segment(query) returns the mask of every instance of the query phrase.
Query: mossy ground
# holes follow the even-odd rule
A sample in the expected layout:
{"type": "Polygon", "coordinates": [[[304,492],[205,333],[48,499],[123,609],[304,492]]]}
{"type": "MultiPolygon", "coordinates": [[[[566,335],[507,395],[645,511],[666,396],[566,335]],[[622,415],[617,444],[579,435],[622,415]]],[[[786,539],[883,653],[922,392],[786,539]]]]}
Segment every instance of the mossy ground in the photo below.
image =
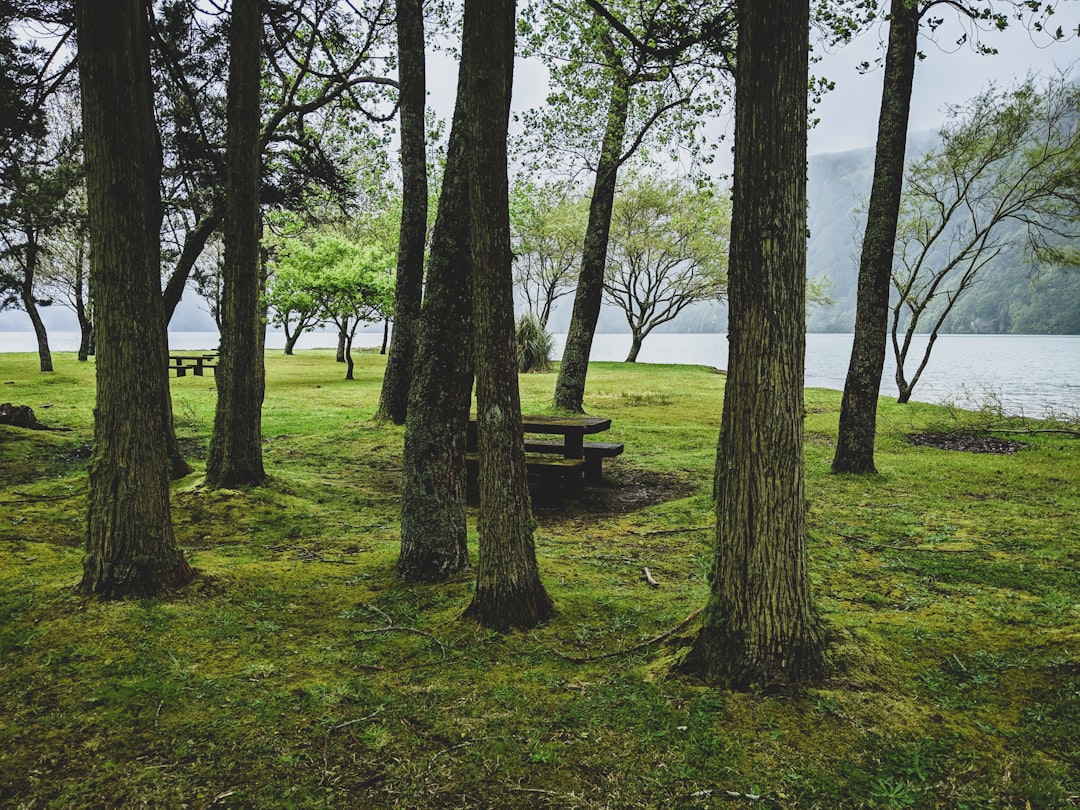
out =
{"type": "MultiPolygon", "coordinates": [[[[60,353],[54,375],[40,375],[32,355],[0,355],[1,398],[33,407],[41,421],[71,430],[39,433],[0,426],[0,805],[7,807],[611,807],[1006,807],[1059,808],[1080,804],[1080,441],[1058,434],[1032,434],[1014,456],[979,455],[911,445],[909,433],[948,430],[956,414],[934,406],[881,403],[877,477],[829,475],[839,404],[837,392],[807,392],[807,453],[812,587],[830,637],[831,678],[801,691],[734,695],[671,675],[697,625],[630,653],[584,663],[571,661],[634,648],[676,626],[704,603],[713,540],[710,489],[724,377],[702,367],[595,364],[590,371],[586,407],[614,419],[609,438],[625,442],[626,454],[607,466],[609,482],[579,499],[538,508],[537,548],[543,577],[559,613],[535,632],[496,635],[459,618],[470,598],[471,578],[431,587],[395,581],[402,429],[372,422],[384,360],[361,354],[351,383],[328,352],[301,352],[292,358],[269,354],[264,419],[267,486],[243,491],[204,491],[198,473],[173,486],[177,538],[202,576],[190,587],[169,597],[105,603],[78,597],[94,369],[60,353]],[[641,578],[643,565],[661,582],[654,591],[641,578]]],[[[177,429],[195,467],[202,468],[214,411],[213,378],[173,379],[177,429]]],[[[524,408],[547,409],[555,376],[521,376],[524,408]]]]}

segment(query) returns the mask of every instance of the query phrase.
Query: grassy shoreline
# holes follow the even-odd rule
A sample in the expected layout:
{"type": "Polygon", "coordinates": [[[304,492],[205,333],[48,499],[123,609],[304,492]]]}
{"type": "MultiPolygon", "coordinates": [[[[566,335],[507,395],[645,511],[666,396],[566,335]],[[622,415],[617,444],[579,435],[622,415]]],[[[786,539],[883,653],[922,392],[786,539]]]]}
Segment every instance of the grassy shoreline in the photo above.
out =
{"type": "MultiPolygon", "coordinates": [[[[269,485],[253,490],[205,492],[200,482],[215,407],[212,378],[172,379],[178,434],[198,472],[174,485],[173,511],[178,540],[203,576],[189,589],[167,598],[100,604],[71,593],[80,574],[87,459],[92,430],[93,367],[58,352],[54,375],[40,375],[33,355],[0,355],[0,399],[33,406],[40,420],[68,431],[36,432],[0,427],[0,805],[14,807],[1026,807],[1070,807],[1080,802],[1080,442],[1060,434],[1027,434],[1015,455],[986,455],[914,446],[908,434],[950,431],[970,417],[943,407],[881,401],[877,477],[831,476],[840,394],[807,390],[806,457],[813,591],[831,639],[832,677],[794,693],[741,695],[709,689],[669,673],[698,627],[692,621],[655,645],[642,643],[676,627],[705,602],[714,523],[709,495],[724,377],[704,367],[593,363],[585,400],[590,411],[613,418],[610,440],[625,442],[627,453],[608,467],[610,483],[564,505],[537,507],[540,570],[559,613],[535,632],[496,636],[459,619],[473,585],[468,577],[440,586],[407,586],[395,581],[402,430],[373,422],[384,360],[375,353],[358,354],[355,381],[346,383],[331,351],[303,351],[292,357],[268,353],[263,429],[269,485]],[[655,591],[640,579],[643,565],[662,583],[655,591]]],[[[547,409],[555,375],[522,376],[523,408],[547,409]]]]}

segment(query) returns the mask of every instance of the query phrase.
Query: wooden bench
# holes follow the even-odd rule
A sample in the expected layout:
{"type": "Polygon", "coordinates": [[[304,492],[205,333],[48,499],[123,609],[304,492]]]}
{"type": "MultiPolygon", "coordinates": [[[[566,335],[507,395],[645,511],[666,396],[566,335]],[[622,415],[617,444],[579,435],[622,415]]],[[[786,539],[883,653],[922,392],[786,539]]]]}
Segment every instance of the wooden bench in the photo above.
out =
{"type": "MultiPolygon", "coordinates": [[[[568,458],[546,454],[526,452],[525,460],[530,479],[541,486],[547,491],[560,490],[564,484],[567,489],[574,489],[581,478],[582,473],[588,469],[588,462],[583,458],[568,458]]],[[[467,489],[471,493],[476,493],[478,489],[479,467],[479,454],[475,452],[466,452],[467,489]]]]}
{"type": "Polygon", "coordinates": [[[169,368],[178,378],[186,376],[189,369],[196,376],[204,376],[205,370],[215,370],[218,353],[205,353],[196,355],[169,355],[169,368]]]}
{"type": "MultiPolygon", "coordinates": [[[[602,480],[603,476],[602,462],[604,458],[613,458],[620,455],[624,452],[624,443],[602,442],[583,442],[584,470],[585,480],[589,482],[597,482],[602,480]]],[[[565,454],[565,445],[563,439],[534,439],[526,438],[524,442],[526,454],[565,454]]]]}

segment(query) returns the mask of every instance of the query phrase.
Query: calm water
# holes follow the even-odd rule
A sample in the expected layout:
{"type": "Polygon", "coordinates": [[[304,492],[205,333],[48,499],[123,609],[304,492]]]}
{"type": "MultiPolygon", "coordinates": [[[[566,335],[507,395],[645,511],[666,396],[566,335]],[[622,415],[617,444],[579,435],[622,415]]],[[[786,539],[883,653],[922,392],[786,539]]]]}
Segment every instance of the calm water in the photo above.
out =
{"type": "MultiPolygon", "coordinates": [[[[990,396],[999,399],[1009,412],[1041,415],[1049,411],[1074,415],[1080,410],[1080,336],[941,335],[936,342],[929,364],[915,390],[914,399],[931,402],[953,401],[961,405],[978,405],[990,396]]],[[[726,368],[727,337],[717,334],[655,334],[646,339],[638,362],[692,364],[726,368]]],[[[806,385],[842,390],[852,341],[851,334],[808,334],[807,338],[806,385]]],[[[623,361],[631,343],[628,334],[597,334],[590,359],[600,361],[623,361]]],[[[201,332],[170,332],[170,346],[175,350],[215,348],[217,334],[201,332]]],[[[0,352],[32,352],[37,350],[32,333],[0,332],[0,352]]],[[[336,333],[318,332],[302,336],[297,349],[336,347],[336,333]]],[[[78,344],[78,334],[70,332],[50,333],[50,347],[55,351],[75,351],[78,344]]],[[[353,345],[360,347],[381,346],[382,327],[359,333],[353,345]]],[[[896,395],[891,351],[887,354],[882,394],[896,395]]],[[[281,332],[267,332],[268,349],[282,349],[285,340],[281,332]]],[[[565,335],[556,335],[556,356],[560,356],[565,335]]],[[[925,336],[916,348],[925,347],[925,336]]]]}

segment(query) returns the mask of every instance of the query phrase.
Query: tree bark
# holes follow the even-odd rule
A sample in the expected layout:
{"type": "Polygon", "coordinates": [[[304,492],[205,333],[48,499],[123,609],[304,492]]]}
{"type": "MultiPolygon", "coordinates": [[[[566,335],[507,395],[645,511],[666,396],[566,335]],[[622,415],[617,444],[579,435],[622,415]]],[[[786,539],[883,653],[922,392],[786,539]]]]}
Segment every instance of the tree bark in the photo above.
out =
{"type": "Polygon", "coordinates": [[[893,255],[899,214],[910,105],[918,43],[919,7],[915,0],[892,0],[888,43],[875,158],[874,176],[860,259],[854,339],[841,407],[838,442],[832,465],[834,473],[875,473],[874,455],[877,407],[887,342],[890,286],[893,255]]]}
{"type": "Polygon", "coordinates": [[[145,3],[141,0],[83,0],[75,6],[81,80],[91,258],[91,284],[97,308],[98,350],[96,368],[97,393],[94,448],[90,466],[87,547],[80,593],[110,597],[150,595],[184,586],[194,575],[175,542],[170,513],[164,402],[169,398],[165,323],[160,292],[160,156],[154,122],[145,3]]]}
{"type": "Polygon", "coordinates": [[[533,537],[534,527],[525,462],[517,371],[507,173],[507,137],[513,69],[515,29],[515,1],[466,2],[461,66],[468,89],[467,121],[472,162],[470,173],[470,234],[478,421],[479,482],[479,554],[475,594],[465,615],[494,630],[533,627],[551,614],[553,605],[540,579],[533,537]]]}
{"type": "Polygon", "coordinates": [[[416,350],[418,322],[421,308],[428,209],[428,193],[425,124],[426,87],[423,8],[421,0],[396,0],[399,76],[399,104],[401,124],[402,210],[396,277],[393,336],[390,345],[376,418],[403,425],[406,421],[411,373],[416,350]]]}
{"type": "Polygon", "coordinates": [[[469,257],[468,135],[465,130],[466,106],[464,83],[460,75],[439,206],[432,236],[425,293],[420,316],[405,425],[400,552],[397,567],[399,578],[408,581],[441,581],[468,569],[465,450],[472,384],[472,326],[469,257]]]}
{"type": "Polygon", "coordinates": [[[813,610],[808,577],[803,459],[803,369],[805,349],[806,190],[806,103],[809,5],[807,0],[744,0],[738,4],[738,28],[733,212],[729,270],[729,362],[722,417],[718,471],[716,557],[710,577],[710,595],[700,632],[681,668],[712,683],[735,689],[808,681],[823,671],[822,635],[813,610]]]}
{"type": "Polygon", "coordinates": [[[643,340],[643,336],[640,332],[634,331],[632,334],[632,339],[631,346],[626,359],[625,362],[630,363],[636,362],[642,346],[643,340]]]}
{"type": "Polygon", "coordinates": [[[221,354],[217,372],[218,401],[206,475],[207,485],[214,488],[261,484],[265,477],[262,455],[261,410],[264,392],[263,321],[260,300],[262,273],[260,252],[261,218],[259,194],[261,172],[260,127],[260,100],[262,21],[261,0],[233,0],[230,30],[230,60],[227,117],[226,215],[224,225],[224,249],[221,354]]]}
{"type": "Polygon", "coordinates": [[[614,75],[605,132],[596,174],[572,315],[554,394],[554,405],[567,411],[582,412],[589,357],[602,302],[610,227],[617,177],[626,129],[631,81],[625,70],[619,69],[614,75]]]}

